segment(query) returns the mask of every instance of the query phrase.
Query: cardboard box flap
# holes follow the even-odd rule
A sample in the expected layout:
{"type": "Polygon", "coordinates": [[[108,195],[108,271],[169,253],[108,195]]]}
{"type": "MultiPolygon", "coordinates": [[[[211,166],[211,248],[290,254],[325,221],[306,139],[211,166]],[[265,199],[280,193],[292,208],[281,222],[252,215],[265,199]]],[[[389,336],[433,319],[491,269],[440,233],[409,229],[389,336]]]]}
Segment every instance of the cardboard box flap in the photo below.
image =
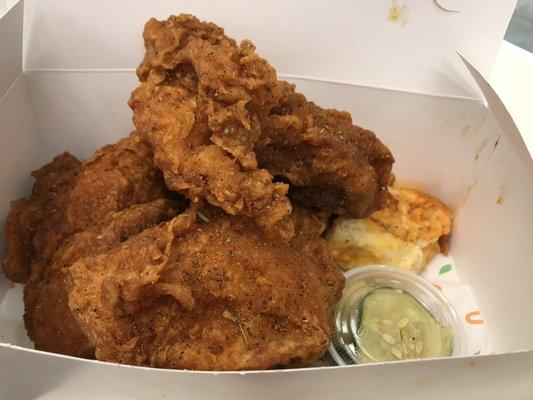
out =
{"type": "Polygon", "coordinates": [[[155,2],[132,0],[73,2],[66,0],[27,0],[25,30],[25,70],[131,69],[137,66],[143,54],[141,31],[146,20],[151,17],[162,18],[183,12],[193,13],[203,20],[213,21],[224,27],[229,35],[239,40],[249,38],[256,44],[259,54],[266,58],[284,75],[307,77],[418,92],[478,97],[469,87],[467,74],[455,53],[458,48],[484,75],[488,75],[517,0],[490,2],[483,0],[360,0],[356,4],[342,0],[323,2],[308,2],[303,0],[271,1],[227,0],[224,7],[214,7],[209,0],[162,0],[155,2]],[[466,74],[454,72],[459,65],[466,74]]]}
{"type": "Polygon", "coordinates": [[[2,9],[0,9],[0,54],[2,55],[0,59],[0,104],[22,72],[22,55],[23,5],[21,1],[10,9],[2,16],[2,9]]]}
{"type": "Polygon", "coordinates": [[[484,96],[498,123],[506,135],[507,135],[515,150],[523,162],[526,168],[533,178],[533,162],[525,142],[511,116],[505,106],[489,83],[472,64],[463,56],[459,54],[484,96]]]}

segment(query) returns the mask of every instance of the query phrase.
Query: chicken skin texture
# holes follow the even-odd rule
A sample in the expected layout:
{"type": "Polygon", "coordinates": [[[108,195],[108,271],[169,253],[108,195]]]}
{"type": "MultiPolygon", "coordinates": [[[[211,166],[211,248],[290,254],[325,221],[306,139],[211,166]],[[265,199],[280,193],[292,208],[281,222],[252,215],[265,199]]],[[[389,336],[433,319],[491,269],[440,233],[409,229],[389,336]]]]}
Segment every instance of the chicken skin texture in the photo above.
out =
{"type": "Polygon", "coordinates": [[[94,346],[90,344],[68,306],[68,294],[72,286],[69,278],[68,269],[75,261],[110,250],[134,235],[146,229],[176,216],[175,208],[177,204],[169,200],[161,199],[152,202],[133,206],[123,210],[109,213],[104,219],[83,231],[75,234],[66,239],[52,257],[51,266],[44,271],[41,279],[36,281],[31,280],[24,286],[24,297],[25,309],[24,320],[28,335],[35,344],[36,349],[79,357],[94,358],[94,346]]]}
{"type": "Polygon", "coordinates": [[[377,208],[386,192],[386,184],[393,160],[388,149],[371,132],[352,125],[348,113],[321,109],[294,91],[294,86],[279,80],[274,69],[255,53],[255,48],[248,40],[239,44],[226,36],[221,28],[211,23],[204,23],[189,15],[180,15],[163,21],[149,20],[144,31],[146,54],[136,72],[142,84],[133,92],[129,103],[134,112],[133,120],[143,139],[152,146],[157,165],[161,168],[168,186],[192,199],[204,199],[232,215],[244,215],[255,219],[260,227],[288,240],[294,234],[290,217],[291,204],[287,197],[288,187],[281,178],[293,185],[291,197],[318,210],[361,217],[377,208]]]}
{"type": "Polygon", "coordinates": [[[155,367],[206,370],[243,370],[262,369],[288,365],[307,365],[316,361],[327,350],[332,329],[332,309],[341,293],[345,280],[334,263],[324,239],[319,236],[325,226],[325,219],[296,208],[290,217],[295,227],[295,235],[290,242],[269,238],[253,219],[243,216],[229,216],[214,208],[203,208],[198,219],[193,208],[168,222],[146,230],[105,253],[78,261],[69,270],[74,285],[69,298],[69,305],[84,331],[96,347],[96,357],[100,360],[155,367]]]}
{"type": "Polygon", "coordinates": [[[133,133],[130,137],[122,139],[115,144],[105,146],[83,163],[68,153],[57,156],[53,161],[32,174],[35,180],[30,198],[13,201],[6,222],[6,245],[7,255],[2,264],[2,268],[7,278],[15,282],[25,283],[32,274],[32,280],[39,280],[43,271],[50,262],[54,253],[68,236],[81,231],[103,219],[109,212],[123,209],[135,204],[144,203],[163,197],[164,185],[160,172],[154,165],[151,150],[140,141],[138,133],[133,133]]]}
{"type": "Polygon", "coordinates": [[[64,206],[68,201],[68,195],[75,185],[76,179],[81,169],[81,162],[69,153],[64,153],[55,157],[52,162],[33,172],[32,175],[35,180],[30,198],[26,199],[22,198],[11,202],[11,207],[7,217],[5,230],[6,256],[2,263],[2,269],[7,278],[14,282],[24,283],[30,275],[32,261],[54,240],[54,247],[58,241],[50,231],[53,227],[61,228],[66,218],[64,206]]]}
{"type": "Polygon", "coordinates": [[[30,197],[13,201],[6,222],[6,257],[1,266],[11,281],[24,283],[25,327],[36,349],[117,363],[162,368],[205,370],[254,370],[311,365],[329,348],[333,325],[333,310],[345,284],[324,236],[326,228],[339,214],[345,218],[364,218],[380,209],[390,198],[387,188],[394,159],[388,148],[370,131],[355,125],[347,112],[321,108],[296,91],[295,85],[279,79],[275,69],[257,54],[254,45],[246,39],[240,43],[226,36],[221,27],[184,14],[161,21],[149,19],[143,33],[145,55],[136,72],[140,82],[129,100],[136,132],[118,142],[102,147],[84,162],[65,152],[32,174],[35,180],[30,197]]]}
{"type": "Polygon", "coordinates": [[[258,168],[254,149],[261,136],[260,116],[267,114],[281,96],[281,86],[277,80],[275,71],[267,62],[256,55],[252,44],[245,41],[240,46],[225,36],[222,28],[210,23],[202,23],[192,16],[180,15],[161,22],[153,19],[147,23],[144,32],[146,55],[136,72],[142,84],[133,92],[129,103],[134,112],[133,121],[143,137],[153,148],[156,162],[163,172],[167,186],[193,199],[204,199],[232,215],[244,215],[252,217],[264,228],[287,238],[293,235],[293,229],[287,217],[292,209],[286,195],[288,188],[286,184],[273,182],[271,174],[267,170],[258,168]]]}
{"type": "Polygon", "coordinates": [[[360,218],[383,206],[388,196],[387,185],[394,160],[390,152],[372,132],[352,124],[351,117],[347,112],[324,109],[306,100],[305,96],[295,92],[292,84],[284,83],[284,95],[278,106],[272,110],[262,125],[264,134],[269,140],[266,146],[257,150],[259,165],[269,170],[272,175],[285,178],[291,183],[289,196],[291,200],[307,207],[336,214],[360,218]]]}

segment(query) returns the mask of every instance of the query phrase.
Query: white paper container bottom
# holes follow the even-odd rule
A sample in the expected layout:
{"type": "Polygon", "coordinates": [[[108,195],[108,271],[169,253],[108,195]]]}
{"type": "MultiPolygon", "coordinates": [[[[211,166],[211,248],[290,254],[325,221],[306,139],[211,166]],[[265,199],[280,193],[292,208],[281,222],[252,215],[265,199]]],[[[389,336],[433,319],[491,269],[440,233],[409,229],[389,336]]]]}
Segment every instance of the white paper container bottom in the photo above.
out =
{"type": "MultiPolygon", "coordinates": [[[[211,398],[229,399],[262,398],[323,399],[347,396],[365,398],[444,398],[460,388],[461,398],[486,398],[485,393],[504,393],[518,399],[531,392],[525,377],[532,373],[533,353],[519,351],[533,349],[533,323],[529,317],[533,296],[530,286],[533,276],[528,251],[533,229],[523,221],[531,221],[531,186],[528,173],[485,104],[477,100],[423,95],[320,81],[292,78],[299,90],[324,107],[336,107],[350,112],[355,123],[373,130],[390,148],[396,159],[394,171],[400,183],[425,190],[448,204],[456,214],[450,259],[436,258],[437,267],[428,269],[426,278],[443,285],[461,282],[467,285],[483,314],[469,317],[486,323],[486,352],[493,355],[356,366],[240,373],[219,373],[161,370],[113,365],[34,351],[25,333],[22,321],[23,308],[20,284],[13,288],[2,276],[0,287],[0,399],[59,398],[65,397],[110,399],[211,398]],[[454,265],[453,274],[439,274],[437,269],[448,264],[454,265]]],[[[20,78],[0,105],[0,183],[0,211],[3,224],[11,200],[28,194],[31,187],[30,171],[49,161],[54,155],[67,150],[79,157],[86,157],[97,148],[127,134],[132,130],[131,113],[126,103],[137,81],[133,71],[105,72],[29,72],[20,78]]]]}

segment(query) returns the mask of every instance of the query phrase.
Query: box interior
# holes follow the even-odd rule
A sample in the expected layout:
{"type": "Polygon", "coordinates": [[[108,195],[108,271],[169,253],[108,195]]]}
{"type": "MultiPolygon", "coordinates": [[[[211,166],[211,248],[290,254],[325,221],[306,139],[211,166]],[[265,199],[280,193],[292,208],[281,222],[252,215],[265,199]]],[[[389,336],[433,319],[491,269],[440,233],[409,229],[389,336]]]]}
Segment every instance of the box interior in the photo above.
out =
{"type": "MultiPolygon", "coordinates": [[[[432,96],[313,80],[291,78],[297,87],[312,100],[324,106],[345,109],[352,114],[355,123],[373,130],[391,149],[396,159],[394,170],[400,184],[420,188],[441,199],[457,213],[451,250],[460,279],[472,287],[488,326],[488,351],[496,353],[533,348],[533,338],[527,334],[533,327],[530,320],[518,317],[526,314],[533,298],[526,285],[531,278],[526,251],[532,228],[520,222],[533,220],[526,200],[531,198],[531,190],[526,184],[528,177],[490,111],[482,102],[472,99],[432,96]],[[511,323],[518,329],[507,329],[511,323]],[[499,195],[503,200],[498,205],[499,195]]],[[[66,149],[79,157],[86,157],[97,148],[129,133],[133,128],[127,100],[137,81],[133,71],[109,72],[30,72],[23,75],[0,106],[1,157],[7,165],[0,172],[1,186],[0,197],[2,224],[11,200],[28,194],[31,187],[29,172],[66,149]]],[[[10,289],[4,278],[0,291],[0,334],[3,342],[31,347],[22,324],[21,288],[10,289]]]]}
{"type": "MultiPolygon", "coordinates": [[[[287,76],[310,99],[325,107],[333,107],[350,111],[355,123],[373,130],[391,149],[396,159],[394,171],[401,184],[422,189],[446,202],[456,214],[451,253],[462,281],[471,285],[488,327],[488,352],[503,353],[533,348],[533,321],[529,318],[533,295],[529,287],[533,274],[530,266],[528,245],[533,234],[533,190],[531,170],[524,166],[484,102],[474,98],[459,97],[471,93],[453,75],[448,74],[446,80],[454,84],[443,88],[433,80],[423,87],[413,86],[414,78],[406,79],[411,91],[381,89],[375,86],[396,86],[402,80],[386,81],[367,73],[380,61],[372,58],[364,68],[354,68],[370,86],[354,85],[352,71],[327,69],[323,62],[318,66],[329,71],[319,79],[296,77],[294,72],[287,76]],[[413,91],[431,90],[436,94],[418,94],[413,91]],[[330,81],[333,77],[353,83],[337,83],[330,81]]],[[[25,73],[21,75],[22,48],[0,38],[0,49],[10,62],[1,62],[0,103],[0,158],[3,163],[0,173],[0,242],[10,200],[29,194],[32,181],[29,173],[65,150],[84,158],[101,145],[126,135],[132,130],[131,113],[126,103],[137,81],[132,68],[129,50],[123,53],[116,49],[134,45],[135,61],[142,52],[139,31],[147,11],[136,1],[131,7],[135,28],[113,26],[113,14],[130,5],[112,3],[110,17],[101,22],[106,29],[98,30],[74,20],[77,11],[66,2],[55,0],[48,3],[55,14],[43,9],[43,3],[30,1],[25,13],[28,22],[25,26],[25,73]],[[91,37],[88,47],[80,46],[80,37],[89,31],[91,37]],[[131,38],[117,45],[116,39],[131,38]],[[71,37],[62,41],[62,34],[71,37]],[[91,68],[84,71],[85,62],[91,68]]],[[[0,342],[32,348],[22,324],[22,301],[20,284],[13,288],[2,275],[0,279],[0,342]]],[[[269,46],[280,50],[285,44],[282,38],[265,40],[267,32],[258,27],[255,32],[248,22],[237,23],[229,15],[205,12],[207,5],[199,1],[204,17],[228,24],[231,20],[238,35],[250,31],[264,39],[258,41],[261,53],[275,61],[294,59],[281,51],[263,51],[269,46]]],[[[1,29],[18,34],[23,30],[15,24],[23,11],[20,3],[2,19],[1,29]]],[[[152,14],[161,17],[175,11],[170,3],[163,1],[152,14]]],[[[296,71],[302,76],[315,76],[314,72],[289,63],[281,71],[296,71]]],[[[94,18],[99,14],[100,1],[84,5],[84,11],[94,18]]],[[[308,44],[290,41],[292,51],[308,44]]],[[[491,62],[482,63],[486,71],[491,62]]],[[[196,7],[186,2],[191,12],[196,7]]]]}

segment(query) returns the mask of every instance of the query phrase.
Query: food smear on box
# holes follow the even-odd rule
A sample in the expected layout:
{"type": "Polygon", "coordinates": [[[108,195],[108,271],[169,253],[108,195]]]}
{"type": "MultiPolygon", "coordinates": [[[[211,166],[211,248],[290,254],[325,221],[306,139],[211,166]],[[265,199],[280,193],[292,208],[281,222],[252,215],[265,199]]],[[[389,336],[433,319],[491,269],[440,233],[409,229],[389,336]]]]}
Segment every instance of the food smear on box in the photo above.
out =
{"type": "Polygon", "coordinates": [[[471,124],[469,123],[467,123],[463,125],[460,131],[460,136],[463,137],[467,137],[467,136],[471,131],[471,124]]]}
{"type": "Polygon", "coordinates": [[[488,139],[486,138],[484,138],[479,144],[476,150],[474,158],[476,162],[479,159],[483,151],[484,151],[488,144],[488,139]]]}
{"type": "Polygon", "coordinates": [[[409,7],[405,4],[398,4],[396,0],[392,0],[392,5],[389,10],[387,20],[392,23],[398,23],[402,28],[408,23],[409,19],[409,7]]]}
{"type": "Polygon", "coordinates": [[[496,200],[496,205],[502,205],[505,201],[507,197],[508,193],[508,188],[506,183],[504,181],[503,183],[499,185],[499,192],[498,196],[496,200]]]}
{"type": "Polygon", "coordinates": [[[364,218],[385,206],[389,195],[387,187],[394,157],[374,133],[354,124],[347,112],[320,108],[296,91],[295,85],[279,80],[273,67],[257,55],[251,41],[237,42],[225,35],[223,29],[187,14],[160,21],[151,18],[142,34],[147,52],[137,71],[140,82],[130,99],[136,131],[126,138],[97,150],[88,160],[79,160],[66,152],[32,174],[35,180],[30,198],[13,201],[6,223],[6,257],[1,266],[8,279],[24,284],[25,326],[37,349],[105,361],[162,368],[205,370],[248,370],[311,365],[326,353],[334,327],[332,313],[344,286],[344,279],[323,236],[330,221],[337,217],[364,218]]]}

